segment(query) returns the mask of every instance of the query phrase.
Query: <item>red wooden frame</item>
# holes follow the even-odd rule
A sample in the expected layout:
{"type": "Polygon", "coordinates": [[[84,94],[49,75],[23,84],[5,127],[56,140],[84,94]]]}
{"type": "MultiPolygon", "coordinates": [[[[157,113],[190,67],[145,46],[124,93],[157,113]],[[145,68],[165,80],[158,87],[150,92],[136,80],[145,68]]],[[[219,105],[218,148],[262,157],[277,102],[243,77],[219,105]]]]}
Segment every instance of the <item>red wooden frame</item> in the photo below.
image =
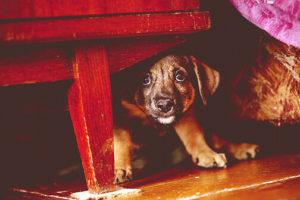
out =
{"type": "MultiPolygon", "coordinates": [[[[6,86],[24,84],[29,84],[58,81],[72,79],[74,78],[71,59],[73,56],[73,48],[78,44],[61,44],[59,45],[38,45],[36,46],[28,45],[20,47],[10,46],[0,47],[0,51],[5,52],[5,55],[0,55],[0,86],[6,86]]],[[[107,54],[110,72],[112,74],[117,72],[141,61],[169,48],[184,42],[186,38],[183,36],[162,36],[158,37],[128,38],[113,40],[103,41],[107,49],[107,54]]],[[[95,40],[94,43],[99,43],[99,40],[95,40]]]]}
{"type": "Polygon", "coordinates": [[[102,17],[87,17],[83,18],[35,20],[0,23],[0,44],[14,44],[27,43],[50,42],[90,39],[105,38],[113,38],[139,36],[160,35],[164,35],[188,33],[196,32],[202,30],[206,30],[210,28],[210,18],[208,12],[193,11],[195,12],[162,13],[122,15],[102,17]]]}
{"type": "Polygon", "coordinates": [[[39,18],[59,17],[70,16],[102,15],[107,14],[135,13],[150,12],[161,12],[183,10],[190,10],[199,9],[199,0],[151,0],[147,1],[141,0],[87,0],[19,0],[0,0],[0,19],[39,18]]]}
{"type": "Polygon", "coordinates": [[[112,134],[113,122],[112,115],[111,94],[109,70],[105,45],[100,43],[94,45],[88,44],[80,45],[75,48],[75,53],[73,61],[74,83],[71,87],[68,94],[69,109],[71,116],[82,161],[88,188],[95,193],[105,192],[115,188],[113,183],[114,173],[113,139],[112,134]]]}
{"type": "Polygon", "coordinates": [[[0,51],[4,53],[0,54],[0,86],[34,83],[74,79],[74,83],[71,87],[68,94],[69,108],[74,127],[79,150],[82,160],[87,184],[90,192],[98,193],[115,189],[113,182],[113,165],[114,161],[113,154],[112,111],[110,87],[110,74],[114,73],[178,44],[184,42],[187,34],[209,29],[210,25],[209,13],[198,11],[116,15],[120,13],[166,11],[193,9],[199,8],[199,0],[187,0],[165,1],[117,0],[118,6],[107,0],[94,1],[72,0],[61,1],[57,0],[23,0],[2,0],[0,4],[0,43],[0,51]],[[84,40],[88,39],[102,39],[96,40],[69,42],[65,41],[84,40]],[[42,44],[52,42],[61,42],[65,43],[42,44]],[[72,9],[65,5],[72,3],[72,9]],[[2,10],[7,5],[8,12],[2,10]],[[139,4],[146,1],[150,4],[139,4]],[[115,15],[99,15],[112,13],[115,15]],[[122,7],[126,2],[130,4],[122,7]],[[75,17],[63,17],[61,16],[77,16],[75,17]],[[121,38],[119,39],[108,39],[106,38],[121,38]],[[39,4],[45,6],[39,8],[39,4]],[[90,9],[85,9],[86,5],[90,9]]]}

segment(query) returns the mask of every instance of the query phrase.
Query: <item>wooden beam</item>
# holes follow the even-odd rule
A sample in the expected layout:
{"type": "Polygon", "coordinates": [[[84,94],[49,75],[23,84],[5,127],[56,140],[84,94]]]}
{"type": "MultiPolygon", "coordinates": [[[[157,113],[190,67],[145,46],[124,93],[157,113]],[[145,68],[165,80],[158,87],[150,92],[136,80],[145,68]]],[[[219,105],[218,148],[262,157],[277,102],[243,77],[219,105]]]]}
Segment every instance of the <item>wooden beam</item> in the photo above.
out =
{"type": "Polygon", "coordinates": [[[6,86],[22,84],[29,84],[45,82],[52,82],[56,81],[72,79],[73,75],[71,64],[70,53],[69,49],[63,46],[39,45],[27,45],[29,46],[7,47],[0,47],[0,51],[2,52],[0,56],[0,86],[6,86]]]}
{"type": "Polygon", "coordinates": [[[0,44],[18,44],[65,41],[89,39],[111,38],[128,37],[138,36],[161,35],[193,33],[200,31],[210,29],[210,21],[209,12],[194,11],[194,12],[161,13],[145,14],[118,15],[116,16],[91,17],[64,19],[40,19],[25,21],[17,21],[0,23],[0,44]]]}
{"type": "Polygon", "coordinates": [[[114,0],[112,1],[102,0],[36,0],[0,0],[0,19],[41,18],[57,17],[74,16],[99,15],[110,14],[133,13],[152,12],[166,12],[171,11],[186,10],[199,9],[199,0],[153,0],[149,1],[141,0],[114,0]]]}
{"type": "MultiPolygon", "coordinates": [[[[39,45],[30,45],[18,46],[0,47],[0,51],[4,53],[0,55],[0,86],[4,86],[50,82],[73,79],[73,74],[71,60],[73,53],[72,48],[73,44],[69,45],[65,44],[55,45],[48,45],[43,44],[39,45]]],[[[111,40],[106,41],[105,43],[107,47],[110,73],[114,73],[128,67],[167,49],[184,42],[186,38],[183,36],[162,36],[158,37],[126,38],[111,41],[111,40]]],[[[95,41],[95,43],[99,43],[99,41],[95,41]]]]}
{"type": "Polygon", "coordinates": [[[75,48],[75,55],[73,60],[74,82],[69,91],[68,98],[69,108],[77,141],[86,179],[86,182],[90,192],[95,193],[99,193],[114,190],[114,166],[113,143],[113,135],[112,130],[113,126],[110,81],[106,50],[104,44],[83,44],[85,45],[80,45],[75,48]]]}

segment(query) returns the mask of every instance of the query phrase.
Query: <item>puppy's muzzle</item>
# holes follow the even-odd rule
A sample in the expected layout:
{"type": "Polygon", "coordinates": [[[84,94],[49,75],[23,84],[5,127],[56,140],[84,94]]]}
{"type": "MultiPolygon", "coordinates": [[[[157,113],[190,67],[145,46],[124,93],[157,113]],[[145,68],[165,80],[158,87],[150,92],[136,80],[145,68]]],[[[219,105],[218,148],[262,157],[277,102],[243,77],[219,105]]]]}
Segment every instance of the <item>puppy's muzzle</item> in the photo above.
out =
{"type": "Polygon", "coordinates": [[[161,98],[157,100],[155,105],[157,109],[161,112],[162,112],[166,114],[173,111],[174,107],[174,100],[169,98],[161,98]]]}
{"type": "Polygon", "coordinates": [[[175,109],[176,103],[174,99],[175,98],[163,97],[158,97],[160,98],[156,98],[154,105],[155,117],[159,123],[164,124],[170,124],[174,122],[175,120],[175,109]]]}

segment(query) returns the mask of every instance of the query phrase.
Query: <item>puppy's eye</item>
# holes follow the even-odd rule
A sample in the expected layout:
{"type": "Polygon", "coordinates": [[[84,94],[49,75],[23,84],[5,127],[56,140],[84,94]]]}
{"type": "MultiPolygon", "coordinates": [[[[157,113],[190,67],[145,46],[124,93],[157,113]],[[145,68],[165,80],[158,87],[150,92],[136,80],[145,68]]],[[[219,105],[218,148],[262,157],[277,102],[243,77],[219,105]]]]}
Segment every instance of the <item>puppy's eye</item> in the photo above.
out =
{"type": "Polygon", "coordinates": [[[142,84],[145,86],[149,86],[151,83],[151,77],[149,73],[148,73],[144,76],[142,84]]]}
{"type": "Polygon", "coordinates": [[[177,82],[181,82],[185,81],[186,77],[183,71],[177,71],[175,75],[175,79],[177,82]]]}

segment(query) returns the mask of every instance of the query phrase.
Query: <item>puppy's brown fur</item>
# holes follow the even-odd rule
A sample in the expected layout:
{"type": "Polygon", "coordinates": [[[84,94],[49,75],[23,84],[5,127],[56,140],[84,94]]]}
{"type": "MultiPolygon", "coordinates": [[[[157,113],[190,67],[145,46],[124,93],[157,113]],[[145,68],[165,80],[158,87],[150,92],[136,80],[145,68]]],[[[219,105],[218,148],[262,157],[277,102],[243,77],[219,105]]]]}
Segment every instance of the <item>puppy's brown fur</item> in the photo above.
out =
{"type": "Polygon", "coordinates": [[[115,107],[114,116],[114,143],[115,165],[115,172],[116,182],[123,182],[132,178],[132,163],[134,146],[142,141],[146,141],[152,131],[158,134],[163,134],[165,130],[161,127],[173,127],[184,145],[187,152],[191,155],[193,162],[199,166],[206,167],[222,167],[226,166],[226,160],[225,155],[214,152],[208,145],[205,140],[204,132],[201,126],[198,122],[195,116],[199,106],[207,104],[208,97],[214,93],[218,86],[220,80],[220,76],[218,72],[197,60],[193,57],[173,55],[168,55],[153,64],[133,80],[131,79],[126,81],[134,83],[128,88],[123,88],[120,93],[121,105],[115,107]]]}

